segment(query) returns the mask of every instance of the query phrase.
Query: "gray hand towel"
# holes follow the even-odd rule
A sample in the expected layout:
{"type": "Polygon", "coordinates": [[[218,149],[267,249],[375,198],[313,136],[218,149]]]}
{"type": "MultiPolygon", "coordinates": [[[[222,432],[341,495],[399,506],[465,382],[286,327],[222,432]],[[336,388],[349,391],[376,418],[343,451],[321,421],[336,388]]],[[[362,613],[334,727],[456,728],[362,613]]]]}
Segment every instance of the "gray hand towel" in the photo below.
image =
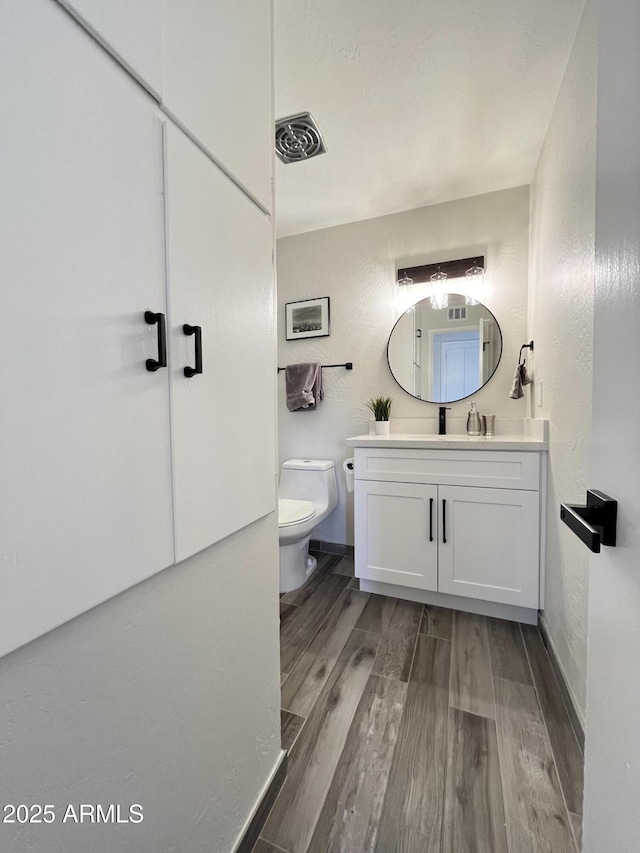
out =
{"type": "Polygon", "coordinates": [[[315,409],[323,398],[322,377],[322,367],[317,363],[300,363],[286,366],[285,371],[286,399],[288,410],[292,412],[308,409],[315,409]]]}
{"type": "Polygon", "coordinates": [[[510,398],[517,399],[524,397],[523,387],[531,383],[531,379],[528,375],[525,362],[523,362],[517,366],[515,372],[512,387],[510,393],[510,398]]]}

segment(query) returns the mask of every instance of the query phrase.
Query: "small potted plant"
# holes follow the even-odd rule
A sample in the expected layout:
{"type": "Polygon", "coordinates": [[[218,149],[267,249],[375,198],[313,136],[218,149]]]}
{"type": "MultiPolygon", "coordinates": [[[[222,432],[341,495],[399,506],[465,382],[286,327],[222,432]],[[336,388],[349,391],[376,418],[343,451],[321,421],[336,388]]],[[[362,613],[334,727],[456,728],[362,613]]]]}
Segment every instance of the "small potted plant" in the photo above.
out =
{"type": "Polygon", "coordinates": [[[392,398],[377,397],[370,400],[367,405],[374,415],[375,419],[375,432],[379,435],[388,435],[390,430],[390,425],[389,421],[392,398]]]}

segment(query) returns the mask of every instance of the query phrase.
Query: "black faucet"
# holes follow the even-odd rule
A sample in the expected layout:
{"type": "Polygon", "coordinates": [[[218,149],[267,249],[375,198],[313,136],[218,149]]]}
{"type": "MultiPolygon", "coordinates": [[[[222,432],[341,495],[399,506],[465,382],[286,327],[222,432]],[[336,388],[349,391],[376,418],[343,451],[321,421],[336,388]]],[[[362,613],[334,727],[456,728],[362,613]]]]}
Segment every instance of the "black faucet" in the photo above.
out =
{"type": "Polygon", "coordinates": [[[449,407],[440,406],[439,409],[439,435],[446,435],[446,411],[451,409],[449,407]]]}

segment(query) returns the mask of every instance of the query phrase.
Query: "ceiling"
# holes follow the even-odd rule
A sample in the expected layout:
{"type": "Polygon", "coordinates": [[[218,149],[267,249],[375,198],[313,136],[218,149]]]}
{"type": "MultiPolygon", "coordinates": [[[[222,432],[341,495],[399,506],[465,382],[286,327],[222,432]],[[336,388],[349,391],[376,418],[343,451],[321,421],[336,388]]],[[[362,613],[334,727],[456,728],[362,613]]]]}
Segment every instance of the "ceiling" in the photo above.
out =
{"type": "Polygon", "coordinates": [[[530,183],[584,4],[584,0],[275,0],[275,118],[311,111],[324,136],[328,152],[312,160],[285,165],[277,161],[276,178],[277,228],[280,237],[530,183]]]}

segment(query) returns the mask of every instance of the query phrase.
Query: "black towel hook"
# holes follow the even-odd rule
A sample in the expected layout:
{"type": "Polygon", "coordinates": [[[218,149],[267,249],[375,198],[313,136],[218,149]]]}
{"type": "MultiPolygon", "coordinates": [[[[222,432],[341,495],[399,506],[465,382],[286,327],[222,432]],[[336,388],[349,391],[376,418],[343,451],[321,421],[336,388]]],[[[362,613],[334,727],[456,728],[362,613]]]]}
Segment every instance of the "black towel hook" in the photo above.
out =
{"type": "Polygon", "coordinates": [[[534,341],[532,340],[527,344],[523,344],[520,349],[519,360],[518,364],[522,364],[522,355],[523,349],[528,348],[533,352],[534,350],[534,341]]]}

